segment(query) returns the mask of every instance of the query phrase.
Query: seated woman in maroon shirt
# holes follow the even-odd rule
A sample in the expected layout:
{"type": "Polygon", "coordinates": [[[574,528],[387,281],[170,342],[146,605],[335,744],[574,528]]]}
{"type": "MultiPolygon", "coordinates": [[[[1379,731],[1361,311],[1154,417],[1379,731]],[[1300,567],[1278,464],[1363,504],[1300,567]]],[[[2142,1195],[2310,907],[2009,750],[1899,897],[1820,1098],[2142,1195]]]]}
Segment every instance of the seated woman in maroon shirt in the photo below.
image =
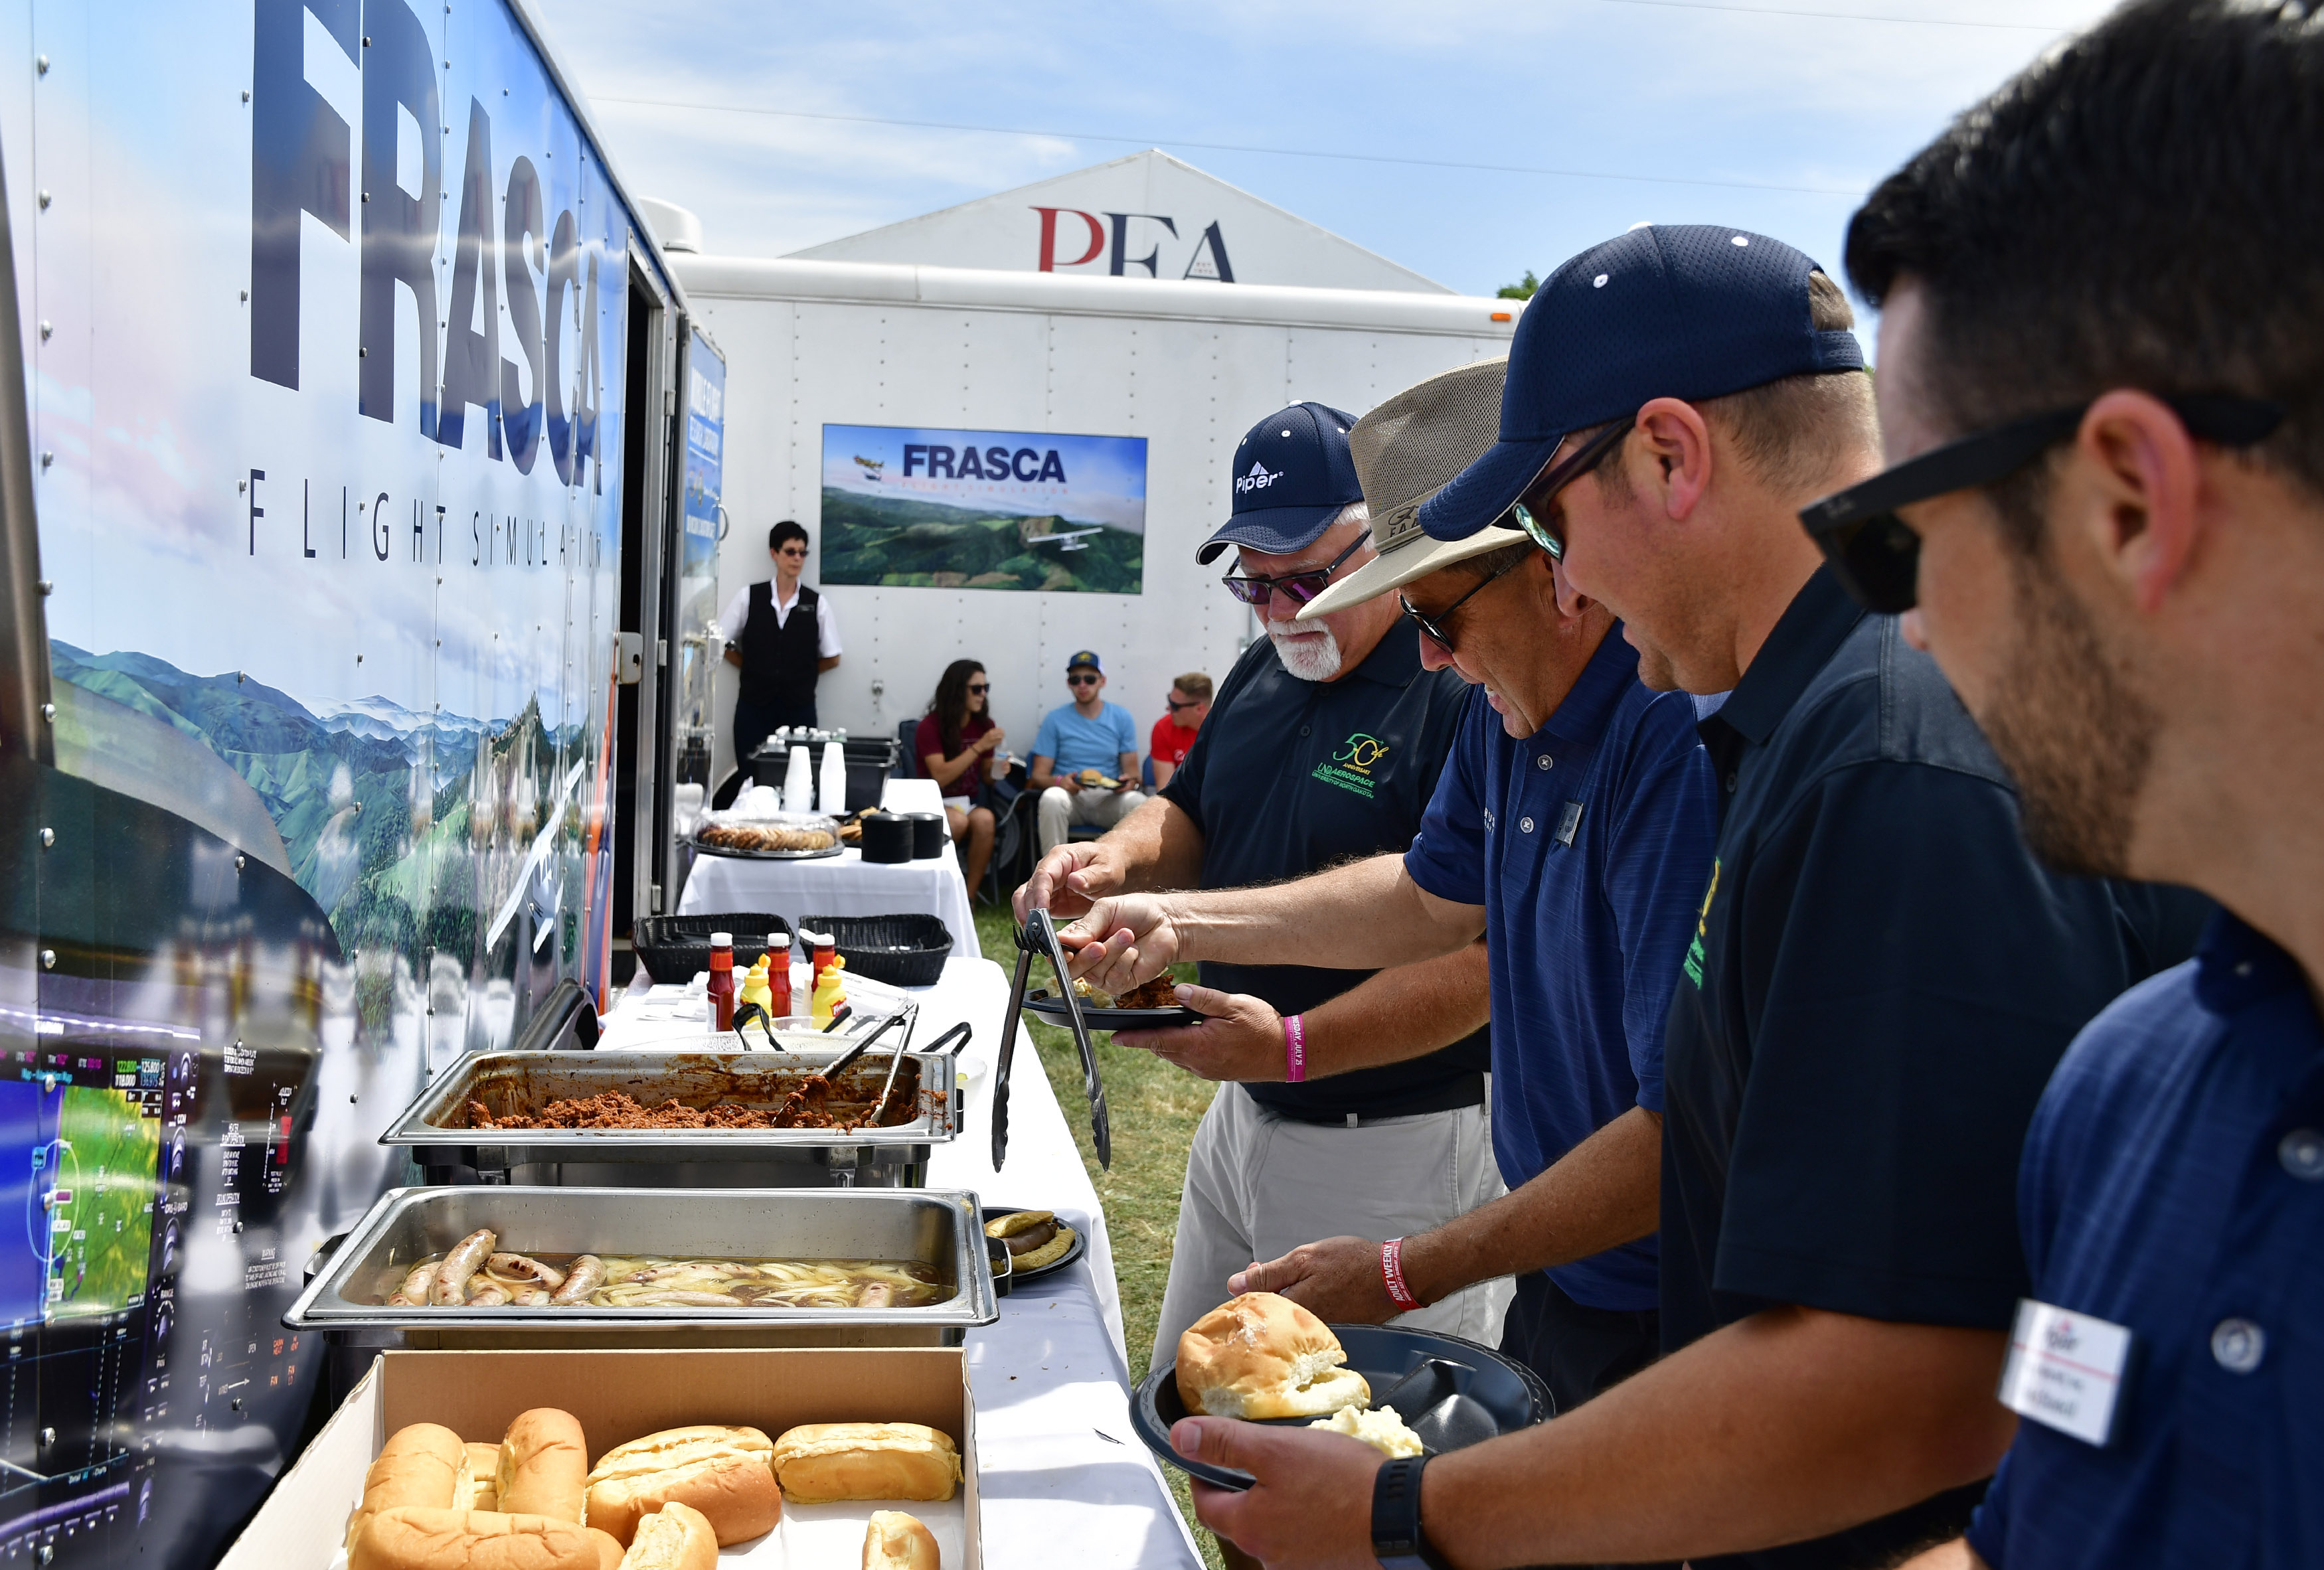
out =
{"type": "Polygon", "coordinates": [[[994,843],[995,818],[990,808],[974,804],[982,784],[1000,775],[997,755],[1005,735],[989,716],[989,681],[982,666],[971,659],[953,661],[942,675],[927,714],[918,725],[913,746],[922,776],[936,779],[944,793],[944,805],[955,845],[963,845],[964,876],[973,899],[983,878],[994,843]]]}

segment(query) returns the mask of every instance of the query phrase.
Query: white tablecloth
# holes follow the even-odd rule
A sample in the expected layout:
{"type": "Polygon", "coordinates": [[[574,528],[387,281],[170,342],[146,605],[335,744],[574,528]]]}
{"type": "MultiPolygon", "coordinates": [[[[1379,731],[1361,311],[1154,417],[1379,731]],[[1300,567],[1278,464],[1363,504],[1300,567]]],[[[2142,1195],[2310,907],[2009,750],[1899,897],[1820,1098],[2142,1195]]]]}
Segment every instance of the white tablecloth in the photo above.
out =
{"type": "MultiPolygon", "coordinates": [[[[968,1126],[931,1157],[930,1187],[972,1189],[988,1204],[1046,1207],[1056,1212],[1088,1239],[1084,1258],[1001,1299],[998,1323],[969,1333],[966,1345],[975,1400],[985,1564],[997,1567],[1055,1563],[1085,1570],[1152,1566],[1200,1570],[1201,1560],[1153,1458],[1130,1428],[1128,1362],[1109,1240],[1101,1207],[1029,1037],[1019,1030],[1011,1084],[1009,1151],[1001,1171],[991,1169],[990,1091],[1007,1001],[1007,977],[997,964],[954,956],[936,987],[912,990],[923,1008],[915,1040],[927,1042],[964,1018],[975,1032],[961,1060],[968,1126]]],[[[622,1051],[625,1038],[664,1033],[668,1026],[643,1024],[641,995],[632,994],[609,1015],[601,1047],[622,1051]]],[[[1069,1113],[1077,1126],[1088,1115],[1078,1104],[1069,1113]]]]}

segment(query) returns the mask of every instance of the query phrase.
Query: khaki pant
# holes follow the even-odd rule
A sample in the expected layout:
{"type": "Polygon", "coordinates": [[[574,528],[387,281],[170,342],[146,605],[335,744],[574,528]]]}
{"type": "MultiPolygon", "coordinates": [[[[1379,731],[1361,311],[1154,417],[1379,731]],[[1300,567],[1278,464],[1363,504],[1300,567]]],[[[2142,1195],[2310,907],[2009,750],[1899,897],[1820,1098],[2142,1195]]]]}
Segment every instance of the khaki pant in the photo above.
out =
{"type": "Polygon", "coordinates": [[[1038,803],[1038,828],[1040,855],[1044,856],[1066,840],[1069,827],[1089,825],[1110,829],[1148,799],[1144,793],[1134,790],[1120,793],[1091,789],[1070,793],[1056,785],[1044,789],[1038,803]]]}
{"type": "MultiPolygon", "coordinates": [[[[1269,1261],[1305,1243],[1346,1234],[1379,1240],[1426,1231],[1505,1193],[1493,1154],[1486,1110],[1480,1106],[1391,1119],[1355,1128],[1296,1122],[1265,1111],[1240,1085],[1222,1085],[1192,1142],[1172,1263],[1150,1361],[1153,1369],[1174,1363],[1179,1338],[1189,1325],[1228,1299],[1227,1278],[1255,1261],[1269,1261]]],[[[1470,1286],[1438,1303],[1389,1320],[1391,1324],[1457,1335],[1489,1345],[1498,1344],[1513,1284],[1505,1279],[1470,1286]]]]}

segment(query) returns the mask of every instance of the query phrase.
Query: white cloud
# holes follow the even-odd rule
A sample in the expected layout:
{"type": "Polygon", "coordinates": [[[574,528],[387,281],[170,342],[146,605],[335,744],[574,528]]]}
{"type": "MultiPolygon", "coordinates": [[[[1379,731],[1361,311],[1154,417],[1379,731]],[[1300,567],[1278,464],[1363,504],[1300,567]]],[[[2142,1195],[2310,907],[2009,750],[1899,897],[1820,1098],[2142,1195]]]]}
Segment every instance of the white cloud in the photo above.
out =
{"type": "Polygon", "coordinates": [[[958,11],[879,3],[770,10],[725,0],[641,8],[613,0],[542,0],[548,23],[588,93],[632,185],[697,211],[713,251],[776,255],[1130,151],[1147,140],[1426,274],[1479,291],[1646,217],[1736,222],[1784,235],[1831,262],[1855,196],[2051,41],[2039,31],[1772,14],[1786,9],[2075,27],[2103,13],[2094,0],[1735,0],[1768,14],[1605,0],[1450,0],[1430,6],[1369,0],[1333,5],[1185,0],[1093,10],[1020,2],[958,11]],[[1709,183],[1578,179],[1223,151],[1201,142],[1343,151],[1452,162],[1524,165],[1709,183]],[[1120,136],[1010,135],[617,103],[645,98],[1120,136]]]}

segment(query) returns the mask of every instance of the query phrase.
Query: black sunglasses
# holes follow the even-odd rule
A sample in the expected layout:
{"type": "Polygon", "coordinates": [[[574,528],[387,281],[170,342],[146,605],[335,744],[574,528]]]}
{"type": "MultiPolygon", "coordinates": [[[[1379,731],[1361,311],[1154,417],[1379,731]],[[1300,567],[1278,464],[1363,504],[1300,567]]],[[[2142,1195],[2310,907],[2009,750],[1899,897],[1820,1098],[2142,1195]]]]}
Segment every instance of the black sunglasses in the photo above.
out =
{"type": "Polygon", "coordinates": [[[1093,685],[1098,684],[1102,678],[1097,674],[1075,675],[1067,675],[1068,684],[1076,686],[1083,685],[1093,685]]]}
{"type": "Polygon", "coordinates": [[[1264,605],[1277,589],[1296,604],[1305,606],[1321,594],[1338,568],[1370,538],[1368,532],[1360,535],[1325,567],[1272,577],[1227,574],[1221,580],[1235,598],[1249,605],[1264,605]]]}
{"type": "Polygon", "coordinates": [[[1558,492],[1603,463],[1634,426],[1636,414],[1602,428],[1563,463],[1548,464],[1496,523],[1496,527],[1519,528],[1554,558],[1562,561],[1564,548],[1562,518],[1550,505],[1558,492]]]}
{"type": "MultiPolygon", "coordinates": [[[[1994,484],[2024,467],[2050,447],[2073,436],[2090,405],[2086,403],[2012,421],[1934,448],[1804,509],[1799,516],[1849,592],[1868,611],[1897,615],[1915,606],[1920,537],[1896,510],[1951,492],[1994,484]]],[[[2225,446],[2247,447],[2274,432],[2287,413],[2282,404],[2269,400],[2207,394],[2160,397],[2195,437],[2225,446]]]]}
{"type": "Polygon", "coordinates": [[[1181,701],[1168,697],[1166,693],[1166,702],[1170,712],[1174,713],[1183,709],[1198,706],[1206,700],[1192,699],[1181,701]]]}
{"type": "Polygon", "coordinates": [[[989,684],[972,684],[967,685],[965,689],[970,695],[983,695],[990,692],[990,687],[989,684]]]}
{"type": "Polygon", "coordinates": [[[1488,574],[1443,610],[1432,617],[1416,610],[1401,592],[1397,596],[1403,614],[1416,625],[1422,633],[1443,648],[1448,656],[1455,652],[1454,640],[1443,629],[1453,614],[1471,598],[1514,568],[1517,563],[1513,562],[1505,565],[1488,574]]]}

